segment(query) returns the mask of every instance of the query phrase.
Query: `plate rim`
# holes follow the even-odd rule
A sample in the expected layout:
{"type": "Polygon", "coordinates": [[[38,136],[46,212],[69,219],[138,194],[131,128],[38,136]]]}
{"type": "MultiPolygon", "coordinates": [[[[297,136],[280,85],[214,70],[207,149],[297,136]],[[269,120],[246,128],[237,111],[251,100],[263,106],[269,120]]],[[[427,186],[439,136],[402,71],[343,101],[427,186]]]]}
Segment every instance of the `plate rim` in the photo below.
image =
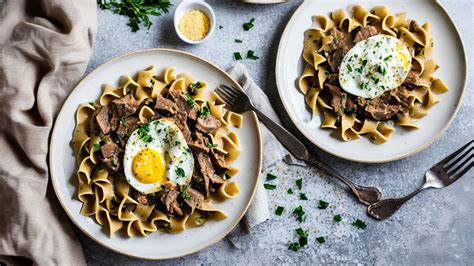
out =
{"type": "Polygon", "coordinates": [[[354,162],[363,163],[377,164],[401,160],[402,159],[416,154],[426,149],[443,135],[451,125],[459,110],[463,102],[466,90],[468,77],[468,64],[466,51],[464,41],[456,24],[443,5],[437,0],[432,2],[440,8],[455,30],[455,34],[458,39],[462,49],[462,59],[464,62],[465,69],[464,74],[464,79],[458,103],[448,122],[444,126],[437,134],[424,144],[415,150],[407,152],[404,154],[390,158],[379,160],[374,160],[358,159],[354,157],[345,156],[326,149],[316,142],[312,141],[312,138],[302,128],[299,124],[299,120],[292,116],[289,110],[289,104],[283,100],[282,94],[283,86],[280,82],[280,68],[277,64],[281,61],[282,55],[282,48],[283,40],[287,38],[288,33],[293,25],[294,22],[307,4],[314,1],[304,0],[295,11],[286,25],[279,42],[275,66],[275,75],[278,94],[283,104],[286,113],[289,117],[300,133],[302,133],[311,143],[315,145],[321,150],[332,155],[345,160],[354,162]]]}
{"type": "Polygon", "coordinates": [[[72,99],[71,94],[82,85],[94,76],[101,70],[114,62],[126,57],[132,56],[136,54],[151,52],[165,52],[174,53],[186,56],[206,64],[215,69],[232,81],[236,87],[243,91],[239,83],[220,67],[201,57],[188,52],[175,49],[165,48],[147,48],[121,54],[114,57],[101,64],[89,73],[81,78],[70,92],[54,119],[53,129],[51,131],[51,137],[48,146],[48,160],[50,177],[54,192],[62,208],[68,216],[70,221],[86,235],[91,239],[100,245],[119,254],[139,259],[152,260],[164,260],[180,258],[196,253],[213,245],[225,238],[231,232],[235,229],[246,213],[255,196],[257,189],[260,184],[260,176],[262,171],[263,161],[263,139],[260,124],[258,118],[254,112],[251,112],[257,131],[259,158],[257,168],[258,175],[256,177],[256,182],[248,202],[233,224],[221,234],[204,245],[176,256],[154,257],[145,257],[124,252],[103,243],[93,235],[88,232],[85,227],[82,227],[75,217],[66,206],[58,194],[59,187],[56,177],[54,177],[52,169],[52,144],[54,140],[56,130],[58,129],[57,123],[57,119],[63,111],[67,103],[72,99]]]}

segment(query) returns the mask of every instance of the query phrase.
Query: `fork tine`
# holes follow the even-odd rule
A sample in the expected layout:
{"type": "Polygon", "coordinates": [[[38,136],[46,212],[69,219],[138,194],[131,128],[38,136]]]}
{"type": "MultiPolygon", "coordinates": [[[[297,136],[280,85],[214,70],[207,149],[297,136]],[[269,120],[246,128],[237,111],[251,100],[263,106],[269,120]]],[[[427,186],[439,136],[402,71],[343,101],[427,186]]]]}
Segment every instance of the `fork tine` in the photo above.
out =
{"type": "Polygon", "coordinates": [[[449,162],[450,161],[460,153],[466,148],[474,142],[474,140],[472,140],[465,145],[447,157],[436,164],[437,165],[442,166],[449,162]]]}
{"type": "Polygon", "coordinates": [[[460,162],[466,156],[474,149],[472,146],[471,148],[464,152],[455,160],[454,160],[450,163],[444,167],[443,167],[446,171],[450,171],[449,170],[460,162]]]}
{"type": "Polygon", "coordinates": [[[474,162],[471,162],[468,166],[458,173],[451,177],[451,180],[454,181],[461,177],[462,176],[466,173],[474,166],[474,162]]]}
{"type": "MultiPolygon", "coordinates": [[[[474,158],[474,155],[472,155],[458,165],[455,169],[449,170],[449,172],[447,172],[448,176],[451,176],[460,170],[468,163],[474,158]]],[[[470,169],[470,167],[465,167],[468,169],[470,169]]],[[[460,157],[463,159],[465,158],[460,157]]],[[[464,168],[463,172],[465,170],[464,168]]],[[[465,155],[464,157],[466,157],[465,155]]],[[[472,162],[471,163],[472,165],[472,162]]]]}
{"type": "Polygon", "coordinates": [[[235,98],[231,96],[228,92],[220,87],[217,87],[216,92],[228,105],[233,105],[235,102],[235,98]]]}
{"type": "Polygon", "coordinates": [[[236,97],[239,98],[247,97],[242,91],[232,86],[223,85],[224,88],[228,90],[227,91],[236,97]]]}

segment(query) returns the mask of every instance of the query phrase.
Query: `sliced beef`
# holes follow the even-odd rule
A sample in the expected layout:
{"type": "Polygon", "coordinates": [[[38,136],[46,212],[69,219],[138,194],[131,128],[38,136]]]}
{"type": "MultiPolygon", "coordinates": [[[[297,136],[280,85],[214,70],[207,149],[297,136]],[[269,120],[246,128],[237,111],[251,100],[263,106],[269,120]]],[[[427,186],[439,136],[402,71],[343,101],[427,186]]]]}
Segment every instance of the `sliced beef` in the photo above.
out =
{"type": "Polygon", "coordinates": [[[135,200],[141,204],[146,205],[154,205],[158,202],[156,202],[156,198],[151,195],[149,195],[143,194],[134,189],[131,189],[131,197],[135,200]]]}
{"type": "Polygon", "coordinates": [[[215,169],[224,170],[228,170],[228,168],[225,161],[224,155],[221,154],[211,149],[210,156],[212,163],[215,169]]]}
{"type": "Polygon", "coordinates": [[[337,49],[329,56],[328,61],[329,64],[331,68],[332,73],[338,73],[339,71],[339,67],[343,59],[344,55],[343,49],[337,49]]]}
{"type": "Polygon", "coordinates": [[[124,119],[119,116],[116,106],[114,104],[110,104],[109,107],[110,128],[111,131],[116,131],[118,128],[120,124],[121,119],[124,119]]]}
{"type": "Polygon", "coordinates": [[[118,117],[127,117],[132,115],[136,113],[140,105],[140,102],[135,99],[130,93],[122,98],[113,100],[112,102],[115,106],[118,117]]]}
{"type": "Polygon", "coordinates": [[[412,89],[416,88],[421,82],[420,81],[419,72],[412,70],[409,72],[408,72],[407,76],[403,82],[402,84],[412,89]]]}
{"type": "Polygon", "coordinates": [[[365,112],[366,116],[373,118],[375,120],[382,121],[389,120],[400,110],[400,106],[391,104],[386,101],[385,101],[383,97],[377,97],[373,99],[368,101],[366,106],[365,108],[365,112]]]}
{"type": "Polygon", "coordinates": [[[221,123],[215,116],[211,115],[206,116],[208,117],[199,116],[197,119],[197,121],[196,128],[200,131],[204,133],[208,133],[213,134],[221,125],[221,123]]]}
{"type": "Polygon", "coordinates": [[[173,119],[175,123],[181,131],[187,143],[188,142],[191,140],[191,133],[188,127],[187,122],[187,116],[186,112],[182,111],[179,111],[173,118],[173,119]]]}
{"type": "Polygon", "coordinates": [[[186,188],[187,198],[183,197],[185,203],[190,209],[191,210],[190,213],[192,213],[196,207],[201,207],[204,200],[204,196],[198,191],[188,186],[186,188]]]}
{"type": "Polygon", "coordinates": [[[172,101],[163,97],[160,95],[159,94],[156,100],[155,108],[158,112],[163,113],[169,115],[174,115],[176,114],[178,110],[178,106],[172,101]]]}
{"type": "Polygon", "coordinates": [[[333,85],[327,84],[326,86],[328,87],[330,95],[331,95],[331,100],[330,104],[333,108],[336,113],[341,115],[344,111],[345,106],[347,98],[347,94],[343,92],[342,91],[339,87],[333,85]]]}
{"type": "Polygon", "coordinates": [[[196,120],[198,116],[198,112],[199,110],[197,104],[188,102],[188,96],[182,92],[178,92],[174,91],[169,93],[172,98],[180,110],[184,110],[187,114],[189,119],[194,120],[196,120]]]}
{"type": "Polygon", "coordinates": [[[399,112],[405,114],[407,114],[409,110],[409,91],[405,89],[404,85],[399,87],[383,94],[381,96],[387,103],[391,105],[395,105],[399,106],[399,112]]]}
{"type": "Polygon", "coordinates": [[[222,178],[216,175],[214,169],[213,165],[209,156],[203,153],[199,153],[197,157],[199,168],[201,172],[206,179],[206,177],[214,184],[221,184],[225,182],[222,178]]]}
{"type": "Polygon", "coordinates": [[[351,95],[348,95],[345,106],[344,111],[346,113],[350,113],[357,112],[358,108],[357,104],[356,103],[357,99],[352,97],[349,96],[351,95]]]}
{"type": "Polygon", "coordinates": [[[195,169],[194,169],[192,177],[193,181],[201,185],[202,185],[202,193],[203,191],[205,198],[209,197],[210,187],[210,181],[209,177],[205,176],[201,173],[197,167],[196,163],[195,165],[195,169]]]}
{"type": "Polygon", "coordinates": [[[90,121],[90,131],[92,134],[96,134],[100,132],[105,135],[106,134],[108,134],[111,130],[109,116],[109,108],[107,105],[97,108],[94,112],[93,117],[90,121]]]}
{"type": "Polygon", "coordinates": [[[126,143],[127,139],[128,136],[136,129],[141,125],[141,122],[137,116],[131,116],[124,119],[119,122],[120,126],[118,128],[116,132],[118,138],[120,142],[122,147],[124,147],[126,143]]]}
{"type": "Polygon", "coordinates": [[[368,25],[370,26],[360,27],[360,28],[358,32],[356,34],[354,39],[354,43],[358,43],[359,42],[367,39],[371,37],[379,34],[379,33],[375,27],[368,25]]]}
{"type": "Polygon", "coordinates": [[[202,152],[207,153],[209,152],[209,148],[208,146],[209,142],[207,139],[207,137],[203,137],[203,136],[201,133],[197,132],[195,132],[193,137],[191,141],[189,143],[188,141],[188,146],[194,151],[192,152],[198,153],[202,152]]]}
{"type": "Polygon", "coordinates": [[[325,48],[325,50],[328,54],[332,54],[335,50],[340,49],[342,49],[344,55],[345,54],[353,47],[353,42],[351,34],[345,33],[340,31],[335,28],[332,28],[329,33],[333,38],[332,42],[328,43],[325,48]]]}
{"type": "Polygon", "coordinates": [[[177,214],[181,216],[183,215],[183,212],[181,208],[180,207],[178,200],[179,192],[176,190],[170,190],[166,195],[164,198],[164,202],[163,202],[168,213],[173,214],[177,214]]]}
{"type": "Polygon", "coordinates": [[[101,146],[101,155],[100,159],[103,164],[107,167],[113,171],[117,171],[119,167],[119,158],[121,150],[118,146],[118,145],[114,143],[110,140],[108,140],[105,144],[101,146]]]}
{"type": "Polygon", "coordinates": [[[334,86],[339,86],[339,78],[338,74],[331,74],[326,78],[325,83],[325,84],[336,85],[334,86]]]}

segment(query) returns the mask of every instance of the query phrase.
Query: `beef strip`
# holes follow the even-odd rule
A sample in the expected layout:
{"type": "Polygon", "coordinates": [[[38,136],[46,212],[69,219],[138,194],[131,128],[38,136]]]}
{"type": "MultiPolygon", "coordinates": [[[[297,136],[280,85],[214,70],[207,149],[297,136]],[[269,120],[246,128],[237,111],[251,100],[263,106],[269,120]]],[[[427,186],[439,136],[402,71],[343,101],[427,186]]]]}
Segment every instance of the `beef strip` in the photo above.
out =
{"type": "Polygon", "coordinates": [[[156,100],[155,108],[158,112],[163,113],[169,115],[175,115],[177,112],[179,110],[177,104],[172,101],[163,97],[160,95],[159,94],[156,100]]]}
{"type": "Polygon", "coordinates": [[[138,202],[143,205],[156,205],[156,198],[150,195],[144,194],[141,193],[134,189],[131,189],[131,197],[138,202]]]}
{"type": "Polygon", "coordinates": [[[173,214],[177,214],[181,216],[183,215],[183,213],[182,209],[181,209],[178,201],[179,191],[175,190],[170,190],[166,195],[164,198],[164,202],[163,202],[168,213],[173,214]]]}
{"type": "Polygon", "coordinates": [[[360,27],[360,28],[358,32],[356,34],[354,39],[354,43],[358,43],[359,42],[367,39],[371,37],[379,34],[379,33],[375,27],[368,25],[370,26],[360,27]]]}
{"type": "Polygon", "coordinates": [[[175,102],[179,109],[182,110],[186,111],[188,118],[192,120],[196,120],[198,116],[198,112],[199,110],[197,105],[196,104],[190,105],[190,103],[188,103],[188,99],[187,95],[181,92],[174,91],[169,93],[172,98],[175,102]]]}
{"type": "Polygon", "coordinates": [[[221,125],[221,123],[215,116],[211,115],[206,116],[208,117],[199,116],[197,119],[197,121],[196,128],[200,131],[204,133],[208,133],[213,134],[221,125]]]}
{"type": "Polygon", "coordinates": [[[399,112],[405,114],[409,113],[409,91],[405,89],[406,88],[402,85],[397,88],[392,90],[388,93],[384,93],[381,97],[383,97],[385,101],[391,105],[397,105],[400,107],[399,112]]]}
{"type": "Polygon", "coordinates": [[[347,113],[357,112],[358,108],[357,104],[356,103],[357,99],[354,97],[348,94],[345,106],[344,112],[347,113]]]}
{"type": "Polygon", "coordinates": [[[325,84],[336,85],[334,86],[339,86],[339,78],[338,74],[330,74],[327,78],[326,77],[325,84]]]}
{"type": "Polygon", "coordinates": [[[204,196],[198,191],[188,186],[186,189],[187,191],[187,196],[188,194],[189,198],[183,198],[187,206],[191,209],[190,213],[192,213],[196,207],[199,208],[202,206],[202,202],[204,201],[204,196]]]}
{"type": "Polygon", "coordinates": [[[208,143],[207,137],[203,137],[202,133],[196,132],[193,135],[193,139],[189,142],[188,143],[189,147],[194,151],[192,152],[198,153],[202,152],[207,153],[209,152],[209,146],[208,148],[209,141],[208,143]]]}
{"type": "Polygon", "coordinates": [[[353,42],[351,34],[345,33],[340,31],[335,28],[332,28],[329,33],[333,38],[332,42],[328,43],[325,47],[325,51],[329,54],[332,54],[335,50],[340,49],[342,49],[344,55],[345,54],[353,47],[353,42]]]}
{"type": "Polygon", "coordinates": [[[368,101],[365,110],[366,115],[376,120],[388,120],[392,118],[396,113],[402,113],[406,114],[409,110],[409,102],[408,98],[410,93],[402,86],[397,88],[386,92],[380,96],[368,101]]]}
{"type": "Polygon", "coordinates": [[[193,181],[202,185],[202,191],[207,199],[208,196],[209,198],[210,186],[210,181],[208,177],[203,175],[197,168],[197,164],[195,164],[195,169],[194,169],[192,177],[193,181]]]}
{"type": "Polygon", "coordinates": [[[175,123],[181,131],[187,143],[188,142],[191,140],[191,133],[188,127],[187,122],[187,116],[186,112],[182,111],[179,111],[173,118],[173,119],[175,123]]]}
{"type": "Polygon", "coordinates": [[[210,156],[213,165],[216,169],[223,170],[228,170],[228,168],[225,161],[224,155],[221,154],[217,152],[213,149],[211,149],[210,156]]]}
{"type": "Polygon", "coordinates": [[[344,57],[344,54],[343,49],[337,49],[329,56],[328,61],[329,64],[331,68],[332,73],[338,73],[339,71],[339,67],[344,57]]]}
{"type": "Polygon", "coordinates": [[[327,84],[327,88],[329,89],[329,93],[331,94],[331,100],[330,104],[333,108],[336,113],[342,115],[344,111],[345,105],[346,107],[347,94],[343,92],[342,91],[339,87],[333,85],[327,84]]]}
{"type": "Polygon", "coordinates": [[[115,106],[118,117],[127,117],[132,115],[136,113],[140,105],[140,102],[135,99],[132,94],[129,94],[121,98],[113,100],[112,102],[115,106]]]}
{"type": "Polygon", "coordinates": [[[129,135],[136,129],[141,125],[141,122],[137,116],[131,116],[124,119],[119,123],[120,125],[117,130],[116,133],[122,147],[125,147],[125,145],[129,135]]]}
{"type": "Polygon", "coordinates": [[[99,130],[104,134],[108,134],[111,130],[109,116],[109,108],[107,105],[105,106],[100,107],[94,111],[93,117],[90,121],[89,128],[91,133],[93,134],[97,134],[99,130]]]}
{"type": "Polygon", "coordinates": [[[209,156],[203,153],[199,153],[197,157],[199,168],[201,172],[205,178],[207,177],[214,184],[221,184],[225,182],[222,178],[216,175],[215,174],[214,168],[212,164],[211,160],[209,156]]]}
{"type": "Polygon", "coordinates": [[[111,139],[108,139],[105,144],[101,146],[101,153],[102,157],[100,157],[101,162],[107,167],[113,171],[117,171],[119,167],[119,157],[121,150],[118,146],[117,144],[113,143],[111,139]]]}
{"type": "Polygon", "coordinates": [[[411,89],[413,89],[422,84],[420,77],[419,78],[420,73],[416,71],[412,70],[409,72],[408,72],[407,76],[403,82],[402,84],[406,86],[411,89]]]}

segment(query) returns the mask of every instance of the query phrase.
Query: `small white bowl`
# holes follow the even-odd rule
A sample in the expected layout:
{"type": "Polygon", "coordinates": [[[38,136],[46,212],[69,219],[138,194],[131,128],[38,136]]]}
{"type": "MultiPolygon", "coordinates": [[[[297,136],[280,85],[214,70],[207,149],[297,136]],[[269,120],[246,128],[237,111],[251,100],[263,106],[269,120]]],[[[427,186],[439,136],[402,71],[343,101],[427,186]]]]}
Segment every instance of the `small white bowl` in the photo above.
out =
{"type": "Polygon", "coordinates": [[[216,22],[215,15],[213,10],[210,5],[203,0],[184,0],[175,8],[174,17],[174,27],[177,34],[181,40],[187,43],[192,44],[198,44],[203,42],[207,40],[212,34],[214,30],[216,22]],[[192,10],[197,10],[201,11],[209,18],[210,22],[210,28],[207,34],[203,39],[195,41],[188,38],[182,34],[179,28],[179,23],[183,15],[192,10]]]}

